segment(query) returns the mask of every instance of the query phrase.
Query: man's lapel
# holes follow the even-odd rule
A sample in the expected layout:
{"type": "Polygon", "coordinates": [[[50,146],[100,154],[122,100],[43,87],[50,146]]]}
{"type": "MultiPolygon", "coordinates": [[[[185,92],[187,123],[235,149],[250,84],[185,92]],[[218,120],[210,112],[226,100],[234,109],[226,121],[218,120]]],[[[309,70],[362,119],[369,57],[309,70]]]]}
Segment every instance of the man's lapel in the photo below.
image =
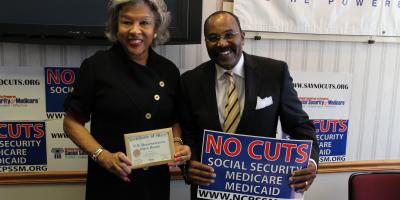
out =
{"type": "Polygon", "coordinates": [[[237,129],[237,132],[242,134],[246,134],[246,130],[249,130],[250,126],[253,124],[252,120],[253,112],[255,111],[257,96],[259,89],[261,81],[260,75],[256,70],[256,64],[254,63],[249,55],[243,52],[244,56],[245,81],[245,100],[243,112],[241,116],[241,119],[237,129]]]}
{"type": "Polygon", "coordinates": [[[219,117],[217,103],[216,99],[215,84],[216,75],[214,63],[213,62],[209,62],[207,67],[205,67],[204,73],[202,77],[204,77],[202,80],[202,87],[204,95],[206,99],[207,107],[208,108],[207,112],[208,112],[210,117],[209,122],[209,128],[216,131],[222,131],[222,129],[219,121],[219,117]]]}

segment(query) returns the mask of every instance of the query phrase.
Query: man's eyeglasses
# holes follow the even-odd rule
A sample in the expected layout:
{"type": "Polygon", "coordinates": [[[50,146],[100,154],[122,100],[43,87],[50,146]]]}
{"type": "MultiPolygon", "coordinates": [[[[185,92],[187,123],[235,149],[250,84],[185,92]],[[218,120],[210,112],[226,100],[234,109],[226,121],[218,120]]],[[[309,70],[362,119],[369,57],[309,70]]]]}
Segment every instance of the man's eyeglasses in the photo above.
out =
{"type": "Polygon", "coordinates": [[[222,38],[226,40],[229,40],[234,38],[239,32],[227,32],[225,33],[220,35],[216,34],[211,34],[206,36],[206,40],[209,42],[217,42],[222,38]]]}

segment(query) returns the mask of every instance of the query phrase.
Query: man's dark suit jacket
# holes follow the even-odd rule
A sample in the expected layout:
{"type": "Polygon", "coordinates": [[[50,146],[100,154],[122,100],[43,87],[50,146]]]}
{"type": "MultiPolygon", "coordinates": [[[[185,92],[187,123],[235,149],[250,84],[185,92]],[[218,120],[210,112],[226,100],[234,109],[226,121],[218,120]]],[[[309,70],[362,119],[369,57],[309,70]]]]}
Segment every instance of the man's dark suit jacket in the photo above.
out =
{"type": "MultiPolygon", "coordinates": [[[[301,103],[298,99],[297,93],[294,89],[286,62],[255,56],[244,53],[245,85],[245,104],[236,133],[240,134],[270,137],[276,137],[277,126],[279,117],[283,131],[288,134],[292,139],[309,140],[313,140],[312,158],[318,163],[318,153],[319,149],[317,143],[315,129],[307,114],[303,111],[301,103]],[[273,104],[261,109],[256,110],[257,97],[263,98],[272,96],[273,104]]],[[[181,77],[181,106],[180,110],[184,141],[191,147],[193,160],[200,160],[202,143],[202,138],[204,129],[222,131],[219,119],[216,97],[215,86],[215,79],[216,74],[214,62],[210,61],[204,63],[192,70],[185,72],[181,77]]]]}

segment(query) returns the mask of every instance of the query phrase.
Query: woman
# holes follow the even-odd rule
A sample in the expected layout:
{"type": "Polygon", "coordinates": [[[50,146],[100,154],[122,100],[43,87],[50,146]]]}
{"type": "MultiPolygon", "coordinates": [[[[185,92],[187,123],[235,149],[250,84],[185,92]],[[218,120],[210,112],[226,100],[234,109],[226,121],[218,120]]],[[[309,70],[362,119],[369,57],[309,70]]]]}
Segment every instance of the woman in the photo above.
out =
{"type": "Polygon", "coordinates": [[[108,7],[109,16],[106,35],[115,44],[108,50],[99,52],[83,61],[73,91],[67,98],[65,102],[65,108],[64,129],[71,139],[91,157],[88,163],[88,172],[86,190],[86,199],[135,199],[142,200],[169,199],[169,188],[170,178],[168,165],[163,165],[135,170],[130,169],[131,162],[123,152],[125,152],[123,134],[169,127],[173,128],[175,148],[175,162],[169,163],[171,165],[176,165],[190,159],[190,150],[188,146],[182,144],[181,133],[176,114],[178,87],[179,89],[179,71],[173,63],[157,54],[152,50],[151,45],[165,42],[169,36],[167,27],[170,21],[170,17],[163,0],[110,0],[108,7]],[[83,125],[90,120],[91,122],[90,133],[83,125]]]}

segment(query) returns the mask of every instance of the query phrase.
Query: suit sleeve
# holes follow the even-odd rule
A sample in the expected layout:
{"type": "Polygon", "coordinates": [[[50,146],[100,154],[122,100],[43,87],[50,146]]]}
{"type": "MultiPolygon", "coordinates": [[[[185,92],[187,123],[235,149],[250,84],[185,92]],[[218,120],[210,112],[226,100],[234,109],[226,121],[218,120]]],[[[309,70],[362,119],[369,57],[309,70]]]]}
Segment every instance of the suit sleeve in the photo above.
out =
{"type": "Polygon", "coordinates": [[[313,124],[309,118],[306,112],[302,109],[302,105],[298,98],[297,92],[295,90],[292,82],[293,80],[289,73],[287,63],[284,64],[281,93],[280,115],[280,119],[283,132],[284,132],[290,135],[292,139],[307,140],[312,140],[312,153],[311,158],[315,160],[318,165],[319,157],[319,150],[318,143],[316,137],[316,132],[313,124]]]}

